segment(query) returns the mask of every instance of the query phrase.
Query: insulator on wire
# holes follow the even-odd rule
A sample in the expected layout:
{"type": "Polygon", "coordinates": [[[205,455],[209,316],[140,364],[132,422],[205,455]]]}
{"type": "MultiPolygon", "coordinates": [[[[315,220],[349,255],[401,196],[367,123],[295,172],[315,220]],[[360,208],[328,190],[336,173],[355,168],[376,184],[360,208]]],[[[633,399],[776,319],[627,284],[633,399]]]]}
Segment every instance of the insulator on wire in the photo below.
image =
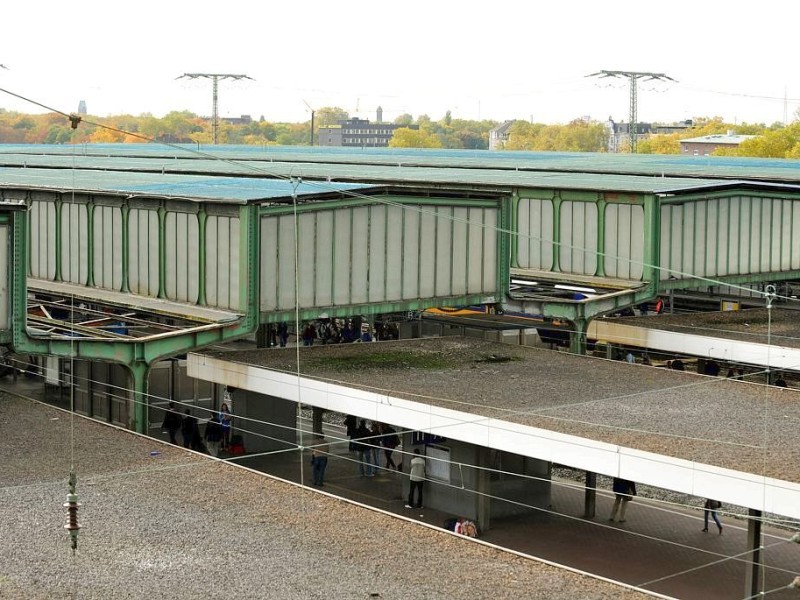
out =
{"type": "Polygon", "coordinates": [[[71,547],[74,553],[77,548],[77,540],[80,527],[78,523],[78,509],[80,505],[77,501],[76,486],[76,476],[74,470],[71,470],[69,478],[69,493],[67,497],[67,502],[62,505],[68,509],[68,523],[63,527],[69,531],[71,542],[71,547]]]}

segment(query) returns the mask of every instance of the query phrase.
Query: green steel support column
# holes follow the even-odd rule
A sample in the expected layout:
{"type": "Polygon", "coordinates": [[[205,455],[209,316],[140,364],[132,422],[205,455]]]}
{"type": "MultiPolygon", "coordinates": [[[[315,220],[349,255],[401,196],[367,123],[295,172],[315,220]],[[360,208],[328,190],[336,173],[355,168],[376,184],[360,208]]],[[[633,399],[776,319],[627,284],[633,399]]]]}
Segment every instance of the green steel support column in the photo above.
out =
{"type": "Polygon", "coordinates": [[[510,236],[511,240],[510,256],[510,260],[509,264],[514,267],[518,266],[519,226],[519,207],[520,199],[518,190],[515,190],[510,199],[510,228],[511,232],[510,236]]]}
{"type": "Polygon", "coordinates": [[[55,270],[54,281],[63,281],[62,272],[62,249],[61,245],[62,239],[63,200],[59,197],[55,202],[55,270]]]}
{"type": "Polygon", "coordinates": [[[158,210],[158,217],[159,239],[158,250],[159,256],[158,260],[159,268],[158,298],[166,298],[166,214],[166,210],[162,205],[158,210]]]}
{"type": "Polygon", "coordinates": [[[30,249],[28,243],[28,224],[27,213],[23,211],[14,212],[11,233],[13,237],[11,247],[12,256],[9,261],[11,270],[10,277],[10,312],[12,335],[12,342],[15,349],[24,342],[27,318],[27,268],[30,262],[30,249]]]}
{"type": "Polygon", "coordinates": [[[136,360],[133,364],[127,365],[131,373],[132,383],[133,411],[132,409],[133,421],[128,427],[139,433],[146,434],[149,426],[148,417],[148,379],[150,368],[146,363],[136,360]]]}
{"type": "Polygon", "coordinates": [[[661,237],[660,206],[659,197],[652,195],[644,196],[644,237],[645,243],[643,251],[643,280],[652,282],[650,286],[653,298],[658,295],[660,284],[660,253],[661,237]]]}
{"type": "Polygon", "coordinates": [[[92,287],[95,285],[94,278],[94,206],[93,201],[87,203],[87,277],[87,286],[92,287]]]}
{"type": "Polygon", "coordinates": [[[562,200],[558,192],[555,192],[553,199],[553,261],[552,270],[555,272],[560,272],[560,252],[561,246],[560,231],[561,213],[560,211],[562,200]]]}
{"type": "Polygon", "coordinates": [[[574,354],[585,355],[587,348],[587,338],[588,322],[589,320],[583,317],[579,317],[572,321],[572,325],[573,329],[570,333],[570,352],[574,354]]]}
{"type": "Polygon", "coordinates": [[[206,229],[208,220],[208,216],[204,206],[201,206],[198,213],[198,244],[199,248],[198,265],[198,293],[197,304],[205,306],[207,302],[206,297],[206,261],[207,257],[206,236],[206,229]]]}
{"type": "Polygon", "coordinates": [[[516,232],[514,220],[514,215],[516,203],[516,194],[509,198],[502,199],[499,208],[499,221],[497,263],[497,280],[496,285],[497,293],[496,302],[503,302],[508,293],[512,260],[514,260],[514,249],[516,237],[516,232]]]}
{"type": "Polygon", "coordinates": [[[596,276],[601,277],[605,277],[605,260],[606,256],[605,251],[605,230],[606,216],[605,212],[608,204],[604,199],[599,199],[596,204],[598,213],[597,232],[597,263],[596,276]]]}
{"type": "Polygon", "coordinates": [[[240,260],[241,264],[240,273],[244,274],[240,279],[239,302],[243,303],[246,316],[242,328],[254,331],[260,322],[259,316],[260,304],[260,223],[258,206],[245,206],[240,209],[240,260]]]}
{"type": "Polygon", "coordinates": [[[129,245],[130,241],[129,230],[129,216],[130,208],[126,202],[121,206],[122,236],[122,280],[121,291],[124,293],[130,293],[129,280],[129,271],[130,250],[129,245]]]}

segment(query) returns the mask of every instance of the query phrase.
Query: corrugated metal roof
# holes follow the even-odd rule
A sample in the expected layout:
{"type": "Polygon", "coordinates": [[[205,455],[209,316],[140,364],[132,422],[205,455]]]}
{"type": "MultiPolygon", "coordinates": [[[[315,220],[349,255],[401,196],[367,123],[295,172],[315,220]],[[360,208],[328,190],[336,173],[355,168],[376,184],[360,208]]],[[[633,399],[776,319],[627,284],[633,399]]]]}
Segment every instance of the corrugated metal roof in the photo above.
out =
{"type": "MultiPolygon", "coordinates": [[[[47,189],[57,191],[110,192],[135,196],[178,198],[196,201],[203,200],[236,204],[255,203],[262,201],[287,201],[291,199],[296,185],[285,179],[227,177],[131,172],[123,172],[111,170],[0,168],[0,187],[47,189]]],[[[296,184],[298,198],[308,199],[315,196],[325,196],[338,193],[363,192],[374,188],[368,185],[345,183],[334,183],[301,182],[296,184]]]]}
{"type": "MultiPolygon", "coordinates": [[[[195,146],[180,148],[153,144],[133,145],[102,144],[75,146],[0,146],[0,165],[98,168],[123,171],[149,171],[170,173],[228,175],[249,175],[253,177],[278,177],[297,176],[332,181],[468,186],[547,188],[642,193],[673,193],[741,185],[745,182],[800,184],[800,161],[719,157],[692,157],[672,155],[634,155],[583,153],[549,153],[403,149],[364,149],[292,147],[214,146],[198,152],[195,146]]],[[[799,191],[792,186],[783,191],[799,191]]]]}

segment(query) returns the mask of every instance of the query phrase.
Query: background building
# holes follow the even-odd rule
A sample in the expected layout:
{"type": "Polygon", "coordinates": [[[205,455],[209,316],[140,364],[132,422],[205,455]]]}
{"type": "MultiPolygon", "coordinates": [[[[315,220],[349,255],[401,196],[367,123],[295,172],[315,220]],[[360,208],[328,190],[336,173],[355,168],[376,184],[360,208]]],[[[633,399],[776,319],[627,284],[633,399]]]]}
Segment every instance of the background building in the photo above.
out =
{"type": "Polygon", "coordinates": [[[387,147],[396,129],[403,127],[417,129],[417,125],[401,125],[382,122],[382,108],[378,107],[376,112],[377,122],[372,124],[368,119],[352,118],[339,120],[336,125],[332,125],[320,127],[318,133],[318,145],[323,146],[358,147],[387,147]]]}

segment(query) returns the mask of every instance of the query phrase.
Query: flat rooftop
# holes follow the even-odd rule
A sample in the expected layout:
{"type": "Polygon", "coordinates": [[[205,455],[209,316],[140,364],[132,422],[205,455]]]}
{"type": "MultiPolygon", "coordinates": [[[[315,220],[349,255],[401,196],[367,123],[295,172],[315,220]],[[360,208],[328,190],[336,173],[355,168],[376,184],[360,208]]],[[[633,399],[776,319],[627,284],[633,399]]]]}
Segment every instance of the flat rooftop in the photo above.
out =
{"type": "Polygon", "coordinates": [[[559,352],[465,338],[450,337],[367,344],[354,344],[301,348],[298,368],[294,349],[271,349],[204,354],[212,358],[262,367],[290,375],[297,374],[309,378],[506,422],[547,430],[684,460],[796,483],[800,482],[800,439],[796,434],[800,413],[799,391],[559,352]]]}
{"type": "Polygon", "coordinates": [[[66,596],[85,599],[130,598],[349,598],[460,599],[488,598],[572,600],[578,590],[591,590],[590,597],[601,600],[632,600],[651,596],[601,580],[539,562],[288,483],[87,419],[26,399],[0,392],[0,423],[15,425],[4,429],[0,467],[0,517],[3,523],[1,598],[41,600],[66,596]],[[67,482],[71,461],[75,466],[81,530],[74,556],[65,530],[67,482]]]}
{"type": "Polygon", "coordinates": [[[643,318],[633,318],[613,319],[618,322],[645,328],[683,333],[689,335],[699,335],[762,344],[769,344],[793,348],[800,348],[800,311],[788,309],[774,308],[769,311],[763,308],[736,311],[714,312],[703,312],[674,315],[665,314],[648,316],[643,318]]]}

